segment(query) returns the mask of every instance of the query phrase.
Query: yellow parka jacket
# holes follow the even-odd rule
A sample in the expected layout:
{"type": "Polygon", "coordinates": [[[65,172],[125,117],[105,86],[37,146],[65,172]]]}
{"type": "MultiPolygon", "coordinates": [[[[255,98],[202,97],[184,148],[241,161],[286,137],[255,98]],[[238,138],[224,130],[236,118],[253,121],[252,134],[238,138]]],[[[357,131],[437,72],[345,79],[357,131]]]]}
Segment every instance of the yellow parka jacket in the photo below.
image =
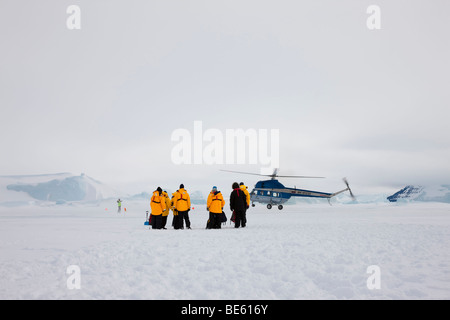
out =
{"type": "Polygon", "coordinates": [[[191,205],[190,198],[190,197],[187,191],[183,188],[182,188],[175,192],[174,200],[173,198],[174,208],[178,211],[185,211],[189,210],[191,205]]]}
{"type": "Polygon", "coordinates": [[[153,195],[152,195],[150,203],[151,209],[151,214],[154,215],[161,215],[162,213],[166,208],[166,204],[164,198],[164,197],[161,193],[161,196],[158,191],[154,191],[153,195]]]}
{"type": "Polygon", "coordinates": [[[172,211],[174,216],[177,216],[178,215],[178,211],[176,209],[174,205],[174,201],[176,193],[176,192],[172,194],[171,200],[171,204],[170,208],[172,211]]]}
{"type": "Polygon", "coordinates": [[[167,192],[163,192],[162,194],[165,202],[166,208],[164,212],[163,211],[162,216],[168,216],[170,212],[171,206],[171,200],[168,195],[167,192]]]}
{"type": "Polygon", "coordinates": [[[222,213],[225,202],[223,198],[223,196],[220,191],[216,191],[216,192],[211,191],[209,195],[208,194],[207,205],[208,210],[212,213],[222,213]]]}
{"type": "Polygon", "coordinates": [[[240,185],[240,189],[243,191],[246,196],[247,207],[251,206],[250,205],[250,195],[248,191],[246,186],[244,185],[240,185]]]}

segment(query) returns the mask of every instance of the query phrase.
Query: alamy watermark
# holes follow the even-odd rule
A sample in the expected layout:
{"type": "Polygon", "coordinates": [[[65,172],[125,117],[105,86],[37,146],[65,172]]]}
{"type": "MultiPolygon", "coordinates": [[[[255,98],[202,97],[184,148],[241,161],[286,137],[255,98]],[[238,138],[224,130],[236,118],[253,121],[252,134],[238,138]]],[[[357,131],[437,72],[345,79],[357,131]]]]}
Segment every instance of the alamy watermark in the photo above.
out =
{"type": "MultiPolygon", "coordinates": [[[[81,30],[81,8],[77,5],[69,5],[66,10],[66,13],[69,14],[66,21],[66,25],[69,30],[81,30]]],[[[381,30],[381,11],[380,6],[376,5],[369,5],[366,10],[366,12],[369,16],[366,21],[366,25],[369,30],[381,30]]]]}
{"type": "Polygon", "coordinates": [[[77,265],[71,265],[67,267],[66,272],[69,276],[67,279],[66,284],[68,289],[70,290],[77,289],[81,289],[81,270],[79,266],[77,265]]]}
{"type": "Polygon", "coordinates": [[[366,272],[371,275],[367,278],[366,284],[368,289],[371,290],[377,289],[381,289],[381,270],[379,266],[377,265],[370,265],[369,267],[368,265],[366,272]]]}
{"type": "Polygon", "coordinates": [[[370,14],[366,21],[366,25],[369,30],[380,30],[381,28],[381,10],[379,6],[377,5],[371,5],[367,7],[366,12],[368,14],[370,14]]]}
{"type": "MultiPolygon", "coordinates": [[[[366,21],[366,25],[369,30],[381,30],[381,7],[375,4],[373,4],[367,7],[366,12],[369,16],[366,21]]],[[[80,6],[73,4],[67,7],[66,12],[69,16],[67,18],[66,23],[67,29],[72,30],[81,30],[81,11],[80,6]]]]}
{"type": "Polygon", "coordinates": [[[208,165],[219,164],[252,164],[269,167],[267,169],[279,168],[279,129],[226,129],[224,132],[216,128],[211,128],[203,130],[203,121],[194,121],[193,132],[187,129],[181,128],[174,130],[171,135],[171,141],[176,143],[173,147],[171,153],[171,159],[174,164],[204,164],[208,165]]]}
{"type": "Polygon", "coordinates": [[[77,30],[81,29],[81,10],[79,6],[77,5],[71,5],[67,7],[66,12],[66,13],[70,15],[67,17],[66,23],[66,27],[70,30],[77,30]]]}

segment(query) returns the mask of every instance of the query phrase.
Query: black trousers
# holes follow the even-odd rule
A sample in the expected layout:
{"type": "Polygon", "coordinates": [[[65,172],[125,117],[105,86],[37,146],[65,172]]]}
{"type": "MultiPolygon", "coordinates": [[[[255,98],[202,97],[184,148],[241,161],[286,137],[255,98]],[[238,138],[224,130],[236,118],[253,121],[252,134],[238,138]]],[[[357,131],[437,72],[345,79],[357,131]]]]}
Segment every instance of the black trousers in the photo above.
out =
{"type": "Polygon", "coordinates": [[[246,214],[246,210],[247,212],[248,208],[249,207],[245,208],[243,216],[244,225],[244,227],[247,221],[246,214]]]}
{"type": "Polygon", "coordinates": [[[162,227],[162,215],[152,215],[152,229],[161,229],[162,227]]]}
{"type": "Polygon", "coordinates": [[[180,219],[178,214],[173,216],[172,225],[175,228],[173,229],[178,229],[182,228],[180,226],[180,219]]]}
{"type": "Polygon", "coordinates": [[[244,227],[246,226],[246,222],[245,211],[235,210],[235,228],[244,227]]]}
{"type": "Polygon", "coordinates": [[[186,222],[186,227],[189,228],[190,228],[191,223],[190,222],[188,212],[190,211],[178,211],[179,223],[181,229],[185,228],[184,227],[184,222],[186,222]]]}
{"type": "Polygon", "coordinates": [[[164,228],[165,228],[167,221],[168,216],[162,216],[162,222],[161,227],[164,228]]]}
{"type": "Polygon", "coordinates": [[[222,213],[214,213],[210,212],[209,214],[209,218],[207,226],[207,229],[221,229],[222,217],[221,218],[222,213]]]}

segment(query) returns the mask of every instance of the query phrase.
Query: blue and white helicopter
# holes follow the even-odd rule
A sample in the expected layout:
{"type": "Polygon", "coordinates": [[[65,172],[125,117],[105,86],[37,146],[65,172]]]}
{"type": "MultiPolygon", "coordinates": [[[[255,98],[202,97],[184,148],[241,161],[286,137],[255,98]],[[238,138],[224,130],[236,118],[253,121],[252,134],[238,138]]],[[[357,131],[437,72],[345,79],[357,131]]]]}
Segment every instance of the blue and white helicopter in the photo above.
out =
{"type": "Polygon", "coordinates": [[[271,179],[269,180],[258,181],[250,194],[252,205],[254,207],[256,203],[260,203],[267,204],[267,208],[271,209],[273,205],[278,205],[279,210],[283,210],[283,203],[287,202],[292,196],[301,197],[326,198],[331,205],[330,199],[335,196],[348,190],[353,200],[355,200],[355,196],[354,196],[346,178],[342,178],[347,187],[344,189],[334,193],[330,193],[286,187],[277,180],[276,177],[289,178],[323,178],[325,177],[302,176],[282,176],[277,174],[278,170],[276,168],[271,175],[267,175],[252,173],[235,171],[225,170],[220,170],[222,171],[271,177],[271,179]]]}

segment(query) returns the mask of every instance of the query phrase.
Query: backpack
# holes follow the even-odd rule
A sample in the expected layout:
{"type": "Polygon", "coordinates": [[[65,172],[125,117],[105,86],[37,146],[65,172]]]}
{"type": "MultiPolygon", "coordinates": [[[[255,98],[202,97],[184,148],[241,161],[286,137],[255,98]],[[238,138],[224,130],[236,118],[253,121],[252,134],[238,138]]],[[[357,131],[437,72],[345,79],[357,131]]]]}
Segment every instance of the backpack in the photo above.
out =
{"type": "Polygon", "coordinates": [[[231,223],[232,221],[234,223],[236,218],[236,214],[234,210],[232,213],[232,215],[230,221],[230,225],[231,223]]]}
{"type": "Polygon", "coordinates": [[[226,223],[227,221],[227,217],[224,211],[222,211],[221,221],[222,223],[226,223]]]}

